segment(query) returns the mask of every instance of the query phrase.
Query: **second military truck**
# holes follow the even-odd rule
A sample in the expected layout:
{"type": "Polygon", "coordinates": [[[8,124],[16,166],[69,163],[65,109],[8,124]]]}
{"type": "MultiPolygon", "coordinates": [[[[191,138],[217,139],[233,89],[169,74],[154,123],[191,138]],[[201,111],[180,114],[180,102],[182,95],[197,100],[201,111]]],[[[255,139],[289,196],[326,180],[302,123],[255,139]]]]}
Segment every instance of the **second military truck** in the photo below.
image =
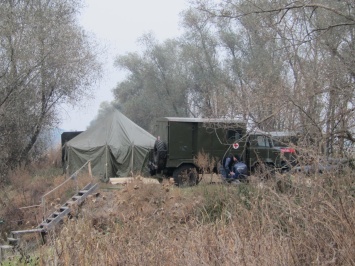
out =
{"type": "Polygon", "coordinates": [[[210,168],[212,172],[218,173],[218,163],[226,156],[230,154],[237,154],[248,167],[249,172],[262,169],[281,169],[284,164],[280,150],[273,146],[272,138],[265,133],[261,132],[247,133],[247,128],[246,123],[238,120],[172,117],[164,117],[157,119],[155,127],[155,134],[157,137],[154,147],[150,152],[149,163],[150,174],[154,175],[158,174],[162,176],[173,177],[176,185],[196,185],[199,181],[199,174],[202,170],[196,161],[197,156],[201,153],[206,154],[217,163],[210,168]]]}

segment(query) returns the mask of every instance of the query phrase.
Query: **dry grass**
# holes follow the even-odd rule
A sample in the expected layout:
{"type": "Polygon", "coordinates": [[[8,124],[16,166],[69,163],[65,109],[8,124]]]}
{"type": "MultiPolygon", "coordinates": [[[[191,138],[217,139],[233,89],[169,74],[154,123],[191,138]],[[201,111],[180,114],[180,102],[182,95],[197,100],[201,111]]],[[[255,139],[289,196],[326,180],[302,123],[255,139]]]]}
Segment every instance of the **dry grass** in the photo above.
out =
{"type": "Polygon", "coordinates": [[[236,186],[214,185],[202,185],[192,188],[182,189],[176,188],[167,183],[160,185],[144,185],[137,181],[122,189],[108,192],[102,191],[99,197],[87,200],[77,219],[68,220],[58,234],[49,236],[49,245],[40,249],[41,265],[51,264],[55,261],[61,265],[254,265],[355,265],[355,255],[353,251],[355,244],[355,191],[354,176],[350,173],[343,176],[317,176],[299,179],[295,176],[282,176],[264,183],[253,182],[236,186]]]}
{"type": "Polygon", "coordinates": [[[13,230],[30,229],[34,228],[41,223],[44,217],[46,217],[52,212],[57,209],[67,200],[76,193],[77,189],[82,187],[93,180],[86,174],[78,174],[77,178],[73,179],[68,179],[68,177],[62,174],[62,169],[57,167],[53,168],[53,153],[48,158],[47,164],[43,161],[36,165],[32,165],[24,169],[20,168],[10,174],[7,179],[9,180],[7,184],[1,184],[0,191],[0,243],[6,243],[8,233],[13,230]],[[43,198],[46,193],[61,185],[61,186],[43,198]],[[67,180],[67,182],[63,185],[60,184],[67,180]]]}
{"type": "Polygon", "coordinates": [[[194,163],[199,167],[201,172],[199,181],[209,182],[213,182],[214,178],[213,171],[217,164],[217,168],[219,167],[219,163],[217,163],[218,159],[210,156],[209,154],[203,151],[198,153],[196,157],[194,159],[194,163]]]}
{"type": "MultiPolygon", "coordinates": [[[[279,175],[268,181],[260,182],[257,177],[251,177],[249,182],[237,186],[203,182],[197,186],[181,189],[166,180],[161,184],[145,184],[138,178],[124,186],[112,186],[102,184],[99,194],[88,198],[81,208],[77,209],[72,219],[68,219],[54,232],[47,234],[47,244],[40,247],[35,253],[28,253],[37,265],[314,265],[355,265],[355,174],[349,168],[340,175],[330,174],[302,176],[298,174],[279,175]]],[[[26,188],[32,186],[42,193],[43,187],[37,184],[47,184],[41,177],[30,177],[23,173],[24,183],[16,180],[18,197],[21,201],[33,198],[26,188]],[[38,179],[42,182],[33,182],[38,179]]],[[[57,184],[62,176],[52,177],[50,186],[57,184]]],[[[15,196],[15,192],[9,189],[7,195],[15,196]]]]}

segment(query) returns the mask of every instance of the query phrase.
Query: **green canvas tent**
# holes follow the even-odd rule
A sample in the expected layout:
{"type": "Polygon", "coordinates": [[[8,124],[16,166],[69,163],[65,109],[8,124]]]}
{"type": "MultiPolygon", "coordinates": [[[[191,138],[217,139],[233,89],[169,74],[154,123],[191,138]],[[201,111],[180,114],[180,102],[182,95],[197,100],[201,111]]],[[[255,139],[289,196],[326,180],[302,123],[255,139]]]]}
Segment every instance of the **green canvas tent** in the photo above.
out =
{"type": "Polygon", "coordinates": [[[71,175],[83,166],[90,159],[93,175],[99,177],[105,181],[108,181],[110,177],[123,177],[130,176],[132,172],[135,173],[143,171],[149,151],[154,145],[155,137],[140,127],[116,109],[93,125],[79,135],[67,142],[65,146],[65,161],[67,173],[71,175]]]}

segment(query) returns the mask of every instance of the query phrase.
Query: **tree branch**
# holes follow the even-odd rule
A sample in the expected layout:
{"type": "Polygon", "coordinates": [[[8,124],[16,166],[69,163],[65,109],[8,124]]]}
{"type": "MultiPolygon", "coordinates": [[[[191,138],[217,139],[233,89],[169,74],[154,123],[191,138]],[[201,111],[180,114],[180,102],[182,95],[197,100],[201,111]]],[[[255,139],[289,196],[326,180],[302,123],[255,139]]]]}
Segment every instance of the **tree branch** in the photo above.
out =
{"type": "Polygon", "coordinates": [[[260,10],[256,10],[244,13],[238,14],[234,16],[229,12],[227,12],[223,10],[217,10],[218,14],[212,11],[211,11],[205,7],[197,7],[197,9],[204,12],[209,14],[214,17],[218,17],[231,18],[237,19],[246,16],[254,14],[273,13],[279,13],[283,11],[286,13],[290,10],[295,9],[310,8],[315,9],[320,8],[329,11],[355,23],[355,18],[352,16],[344,14],[338,10],[325,5],[320,4],[316,3],[308,4],[296,4],[296,2],[294,2],[288,6],[268,9],[263,9],[258,6],[254,6],[260,10]]]}

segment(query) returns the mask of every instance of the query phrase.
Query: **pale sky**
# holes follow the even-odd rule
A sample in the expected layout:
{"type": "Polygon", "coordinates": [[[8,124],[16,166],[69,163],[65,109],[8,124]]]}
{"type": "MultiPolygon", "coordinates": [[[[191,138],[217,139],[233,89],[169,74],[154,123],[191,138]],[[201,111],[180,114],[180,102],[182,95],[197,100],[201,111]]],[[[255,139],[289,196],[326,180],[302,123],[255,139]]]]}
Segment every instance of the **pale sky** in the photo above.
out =
{"type": "Polygon", "coordinates": [[[112,90],[116,85],[125,76],[112,66],[116,56],[131,52],[138,51],[139,47],[137,43],[137,39],[146,33],[152,32],[159,41],[163,41],[169,38],[177,37],[182,33],[179,23],[180,20],[179,13],[188,7],[186,0],[132,0],[128,1],[116,0],[85,0],[85,8],[81,11],[80,23],[87,32],[94,34],[100,45],[108,47],[108,52],[105,61],[103,78],[100,83],[94,87],[94,94],[93,99],[82,101],[84,107],[76,108],[65,106],[62,107],[62,122],[59,127],[66,131],[80,131],[85,130],[90,123],[96,116],[101,102],[113,100],[112,90]]]}

